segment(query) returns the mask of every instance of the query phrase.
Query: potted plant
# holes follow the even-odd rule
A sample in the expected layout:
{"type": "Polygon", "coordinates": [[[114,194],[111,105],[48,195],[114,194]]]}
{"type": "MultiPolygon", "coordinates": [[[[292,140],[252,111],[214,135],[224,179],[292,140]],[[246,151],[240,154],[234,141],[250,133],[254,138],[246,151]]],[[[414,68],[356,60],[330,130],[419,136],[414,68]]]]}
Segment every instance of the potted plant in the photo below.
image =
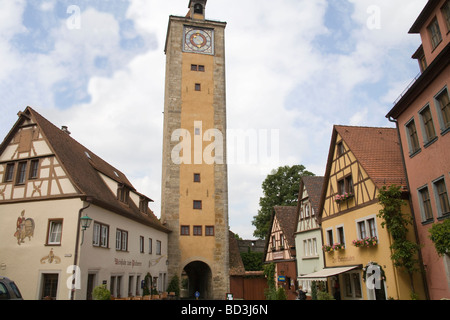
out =
{"type": "Polygon", "coordinates": [[[353,198],[354,195],[350,192],[345,192],[345,193],[341,195],[339,194],[335,196],[335,201],[338,203],[340,203],[348,200],[352,198],[353,198]]]}

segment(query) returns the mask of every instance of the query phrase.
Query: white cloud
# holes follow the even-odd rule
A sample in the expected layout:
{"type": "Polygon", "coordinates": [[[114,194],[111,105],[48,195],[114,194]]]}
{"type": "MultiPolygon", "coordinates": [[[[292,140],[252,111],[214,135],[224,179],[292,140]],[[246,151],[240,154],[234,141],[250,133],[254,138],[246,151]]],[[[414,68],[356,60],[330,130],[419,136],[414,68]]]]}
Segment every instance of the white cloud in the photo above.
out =
{"type": "MultiPolygon", "coordinates": [[[[420,44],[420,39],[406,33],[427,1],[349,0],[355,10],[345,19],[341,30],[330,28],[329,0],[278,0],[275,5],[272,1],[248,0],[231,4],[227,0],[208,1],[206,18],[226,21],[227,103],[228,127],[232,129],[279,130],[280,165],[304,164],[307,170],[323,176],[333,124],[390,125],[384,117],[391,101],[401,93],[418,66],[409,58],[420,44]],[[367,28],[369,6],[380,7],[380,29],[367,28]],[[336,46],[324,47],[327,43],[321,39],[336,40],[336,46]]],[[[16,35],[27,31],[22,22],[25,1],[0,1],[0,85],[0,105],[3,116],[0,120],[0,135],[4,137],[16,118],[16,113],[27,105],[34,107],[56,125],[68,125],[73,137],[128,175],[137,189],[156,201],[150,207],[160,215],[161,152],[165,70],[164,46],[169,15],[186,15],[188,1],[131,0],[125,18],[134,21],[134,30],[123,30],[117,16],[92,8],[82,8],[81,30],[69,30],[63,20],[47,34],[55,41],[51,51],[40,53],[23,52],[17,47],[13,47],[10,40],[16,35]],[[61,111],[54,102],[55,84],[75,91],[73,105],[61,111]],[[121,34],[126,37],[142,36],[146,51],[121,48],[121,34]],[[103,69],[97,66],[99,57],[107,67],[103,69]],[[83,94],[91,98],[83,101],[83,94]]],[[[252,217],[257,214],[262,183],[271,168],[258,165],[229,165],[229,211],[231,228],[243,238],[252,238],[252,217]]],[[[49,0],[39,7],[52,13],[54,2],[49,0]]],[[[339,11],[344,15],[349,5],[343,1],[334,4],[346,4],[339,11]]]]}

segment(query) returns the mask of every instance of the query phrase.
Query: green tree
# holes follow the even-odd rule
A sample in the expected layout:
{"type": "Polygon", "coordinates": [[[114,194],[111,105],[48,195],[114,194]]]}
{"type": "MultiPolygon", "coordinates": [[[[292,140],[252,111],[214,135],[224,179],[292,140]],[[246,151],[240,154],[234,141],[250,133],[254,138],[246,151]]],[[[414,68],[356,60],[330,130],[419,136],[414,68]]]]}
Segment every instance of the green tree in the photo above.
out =
{"type": "Polygon", "coordinates": [[[450,253],[450,219],[446,219],[443,223],[436,223],[429,229],[430,237],[434,244],[437,252],[440,256],[450,253]]]}
{"type": "Polygon", "coordinates": [[[417,255],[420,247],[415,243],[407,239],[408,230],[408,226],[413,224],[411,215],[402,214],[401,208],[406,204],[402,197],[401,187],[393,185],[388,188],[385,186],[380,190],[378,199],[383,208],[379,212],[378,217],[385,219],[381,224],[384,229],[385,226],[391,235],[393,240],[391,247],[390,247],[392,251],[391,258],[395,267],[402,268],[408,273],[410,280],[411,291],[412,297],[415,293],[413,278],[413,273],[419,270],[418,266],[419,262],[417,255]]]}
{"type": "Polygon", "coordinates": [[[271,217],[274,206],[297,206],[300,178],[303,176],[314,176],[314,174],[308,171],[306,171],[304,165],[295,165],[293,166],[284,166],[272,171],[265,179],[262,185],[263,197],[261,197],[259,202],[260,208],[257,215],[253,217],[252,223],[256,228],[253,235],[261,239],[265,239],[269,230],[271,217]]]}

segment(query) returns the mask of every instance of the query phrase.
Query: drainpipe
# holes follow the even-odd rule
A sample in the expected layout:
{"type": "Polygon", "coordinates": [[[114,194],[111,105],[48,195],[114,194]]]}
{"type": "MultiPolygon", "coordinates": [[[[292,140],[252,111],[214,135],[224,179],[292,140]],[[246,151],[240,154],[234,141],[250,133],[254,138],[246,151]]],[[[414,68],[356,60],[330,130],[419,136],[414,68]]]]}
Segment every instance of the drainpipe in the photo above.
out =
{"type": "MultiPolygon", "coordinates": [[[[83,201],[88,203],[87,205],[79,210],[77,225],[77,229],[75,245],[74,256],[74,262],[73,264],[76,268],[78,265],[78,258],[80,246],[79,244],[80,240],[80,237],[81,219],[83,211],[87,209],[91,206],[92,199],[89,197],[85,197],[87,198],[83,201]]],[[[71,295],[70,293],[71,300],[74,300],[74,297],[75,289],[71,289],[71,295]]]]}
{"type": "MultiPolygon", "coordinates": [[[[400,147],[402,158],[403,167],[405,172],[406,180],[406,185],[410,193],[411,191],[410,185],[409,183],[408,172],[406,168],[406,164],[404,154],[403,146],[401,142],[401,138],[399,126],[397,120],[390,116],[386,118],[391,122],[395,123],[400,147]]],[[[419,247],[418,253],[420,266],[420,271],[423,284],[425,292],[426,300],[430,300],[429,292],[425,274],[422,252],[419,247]]],[[[413,223],[413,228],[416,240],[416,245],[420,245],[415,215],[414,208],[412,201],[411,196],[408,196],[408,200],[410,207],[413,223]]]]}

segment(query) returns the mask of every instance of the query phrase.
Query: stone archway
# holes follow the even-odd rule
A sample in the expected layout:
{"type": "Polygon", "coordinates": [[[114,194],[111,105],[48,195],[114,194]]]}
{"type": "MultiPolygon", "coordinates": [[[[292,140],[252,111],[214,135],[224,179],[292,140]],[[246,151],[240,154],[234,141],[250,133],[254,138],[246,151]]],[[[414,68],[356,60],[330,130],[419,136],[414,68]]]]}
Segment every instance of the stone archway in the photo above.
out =
{"type": "Polygon", "coordinates": [[[211,268],[205,263],[201,261],[194,261],[184,266],[184,271],[188,278],[188,298],[195,298],[195,293],[197,290],[200,294],[200,299],[212,299],[212,275],[211,268]]]}

